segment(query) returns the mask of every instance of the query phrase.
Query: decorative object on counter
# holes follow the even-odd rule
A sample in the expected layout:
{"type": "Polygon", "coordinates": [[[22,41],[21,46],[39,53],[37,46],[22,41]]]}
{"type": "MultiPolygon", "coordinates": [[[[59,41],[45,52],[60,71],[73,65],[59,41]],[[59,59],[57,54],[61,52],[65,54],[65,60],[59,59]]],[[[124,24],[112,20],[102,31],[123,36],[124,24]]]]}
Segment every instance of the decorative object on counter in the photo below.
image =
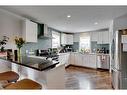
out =
{"type": "Polygon", "coordinates": [[[6,51],[4,50],[6,43],[7,45],[7,43],[9,39],[9,37],[5,36],[4,35],[1,41],[0,39],[0,51],[2,52],[6,51]]]}
{"type": "Polygon", "coordinates": [[[21,46],[22,48],[24,43],[25,45],[25,39],[24,41],[22,37],[17,38],[19,37],[15,37],[15,43],[18,49],[18,60],[20,63],[21,59],[21,46]]]}

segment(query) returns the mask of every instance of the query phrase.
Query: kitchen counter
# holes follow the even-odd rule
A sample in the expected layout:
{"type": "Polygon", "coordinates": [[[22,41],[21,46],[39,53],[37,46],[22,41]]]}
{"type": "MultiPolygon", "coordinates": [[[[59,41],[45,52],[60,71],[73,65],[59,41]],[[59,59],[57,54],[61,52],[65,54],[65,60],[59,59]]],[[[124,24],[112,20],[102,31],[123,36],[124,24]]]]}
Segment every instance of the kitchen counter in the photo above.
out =
{"type": "Polygon", "coordinates": [[[97,55],[105,55],[109,56],[111,54],[109,54],[97,53],[97,55]]]}
{"type": "Polygon", "coordinates": [[[98,53],[88,53],[76,52],[68,52],[71,53],[79,53],[85,55],[108,55],[110,54],[98,53]]]}
{"type": "Polygon", "coordinates": [[[38,70],[39,71],[41,71],[55,67],[59,62],[55,61],[51,61],[43,59],[42,59],[38,57],[34,58],[36,57],[24,56],[23,56],[22,55],[21,60],[20,62],[13,59],[14,60],[3,59],[5,58],[0,58],[1,59],[5,60],[9,62],[13,62],[13,63],[27,67],[38,70]]]}
{"type": "Polygon", "coordinates": [[[65,87],[65,83],[64,85],[65,81],[64,79],[65,71],[65,64],[59,64],[59,62],[57,61],[52,61],[46,60],[42,57],[34,56],[22,56],[20,62],[14,60],[10,60],[2,58],[0,58],[0,66],[3,72],[10,70],[11,70],[19,74],[20,75],[20,79],[28,78],[33,80],[41,84],[42,84],[43,89],[64,89],[65,87]],[[59,75],[59,79],[58,77],[59,75]],[[2,69],[3,68],[5,69],[2,69]]]}

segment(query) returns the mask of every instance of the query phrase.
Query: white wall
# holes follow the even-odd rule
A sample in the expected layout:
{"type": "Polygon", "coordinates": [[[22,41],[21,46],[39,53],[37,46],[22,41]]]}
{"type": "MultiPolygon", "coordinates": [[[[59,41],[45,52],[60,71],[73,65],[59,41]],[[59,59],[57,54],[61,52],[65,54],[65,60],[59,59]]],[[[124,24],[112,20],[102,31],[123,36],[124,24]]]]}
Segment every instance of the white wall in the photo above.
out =
{"type": "Polygon", "coordinates": [[[112,61],[111,48],[113,36],[113,19],[110,23],[109,28],[109,36],[110,48],[109,46],[110,50],[110,70],[109,70],[111,73],[111,65],[112,61]]]}
{"type": "Polygon", "coordinates": [[[15,36],[21,36],[22,27],[21,20],[22,19],[17,18],[17,17],[10,14],[5,11],[5,12],[1,10],[0,11],[0,38],[1,40],[2,36],[8,36],[9,38],[9,42],[7,43],[6,48],[11,48],[15,49],[16,47],[14,41],[15,36]]]}
{"type": "Polygon", "coordinates": [[[121,16],[115,19],[114,18],[113,25],[113,31],[116,31],[120,29],[127,29],[127,14],[122,16],[121,16]]]}

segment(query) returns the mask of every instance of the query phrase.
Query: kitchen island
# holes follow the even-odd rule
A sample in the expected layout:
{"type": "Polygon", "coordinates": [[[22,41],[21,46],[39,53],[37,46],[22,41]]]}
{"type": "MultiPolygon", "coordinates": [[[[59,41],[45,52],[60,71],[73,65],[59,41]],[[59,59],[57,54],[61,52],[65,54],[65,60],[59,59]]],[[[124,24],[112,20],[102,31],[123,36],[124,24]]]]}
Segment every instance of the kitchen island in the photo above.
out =
{"type": "Polygon", "coordinates": [[[20,75],[20,79],[27,78],[31,79],[41,84],[42,84],[44,90],[45,89],[63,89],[65,88],[65,84],[63,83],[65,83],[64,78],[65,68],[64,64],[59,64],[59,62],[55,61],[51,61],[43,59],[44,58],[36,57],[37,58],[26,56],[22,56],[20,62],[13,59],[11,60],[0,58],[0,63],[2,64],[6,63],[6,64],[8,68],[8,70],[11,70],[16,72],[20,75]]]}

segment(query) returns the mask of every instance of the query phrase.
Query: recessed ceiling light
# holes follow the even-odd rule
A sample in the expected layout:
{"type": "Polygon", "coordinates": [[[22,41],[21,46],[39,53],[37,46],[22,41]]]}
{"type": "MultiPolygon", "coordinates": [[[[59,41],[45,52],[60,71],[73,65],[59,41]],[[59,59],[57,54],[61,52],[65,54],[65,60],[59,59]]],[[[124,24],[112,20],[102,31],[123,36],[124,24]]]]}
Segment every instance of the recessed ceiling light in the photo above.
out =
{"type": "Polygon", "coordinates": [[[72,15],[67,15],[67,18],[70,18],[71,16],[72,15]]]}
{"type": "Polygon", "coordinates": [[[97,22],[93,23],[96,25],[99,23],[97,22]]]}

